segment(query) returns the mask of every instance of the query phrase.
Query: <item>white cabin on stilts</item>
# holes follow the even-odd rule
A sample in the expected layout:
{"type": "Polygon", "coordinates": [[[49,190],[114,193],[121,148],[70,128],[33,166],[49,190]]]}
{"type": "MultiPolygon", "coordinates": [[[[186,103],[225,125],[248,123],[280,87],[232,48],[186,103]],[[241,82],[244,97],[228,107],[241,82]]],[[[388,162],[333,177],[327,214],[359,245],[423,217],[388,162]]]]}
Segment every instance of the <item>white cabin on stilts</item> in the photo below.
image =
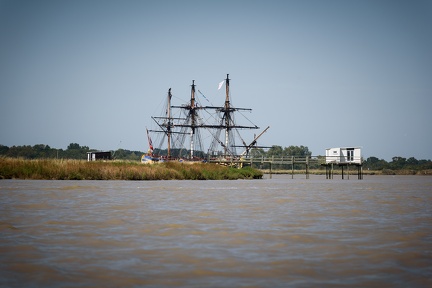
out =
{"type": "Polygon", "coordinates": [[[341,147],[339,148],[330,148],[326,149],[326,163],[349,164],[362,164],[361,149],[360,147],[341,147]]]}
{"type": "Polygon", "coordinates": [[[337,148],[330,148],[326,149],[326,158],[325,164],[321,164],[326,166],[326,179],[333,179],[334,164],[342,168],[342,179],[344,179],[344,166],[347,170],[348,180],[349,178],[349,166],[357,166],[357,171],[358,179],[363,179],[362,170],[362,164],[361,147],[339,147],[337,148]]]}

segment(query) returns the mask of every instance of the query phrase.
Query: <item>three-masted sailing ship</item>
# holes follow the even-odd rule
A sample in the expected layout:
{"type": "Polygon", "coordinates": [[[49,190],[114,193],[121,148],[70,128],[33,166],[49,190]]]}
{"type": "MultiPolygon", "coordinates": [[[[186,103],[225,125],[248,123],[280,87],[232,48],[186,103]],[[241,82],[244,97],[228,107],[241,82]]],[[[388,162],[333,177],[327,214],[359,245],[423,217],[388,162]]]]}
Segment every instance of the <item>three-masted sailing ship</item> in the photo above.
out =
{"type": "MultiPolygon", "coordinates": [[[[233,159],[247,155],[252,147],[256,147],[256,140],[267,131],[268,127],[257,136],[249,144],[241,137],[240,130],[249,129],[259,129],[259,127],[246,118],[250,123],[246,125],[236,124],[236,114],[253,110],[248,108],[239,108],[232,106],[230,98],[230,82],[228,73],[226,79],[219,84],[219,90],[225,83],[225,101],[223,106],[203,106],[196,97],[196,88],[195,81],[192,79],[190,102],[179,106],[171,104],[172,97],[171,88],[168,91],[164,116],[152,116],[157,128],[153,130],[147,130],[147,135],[149,143],[149,149],[147,154],[142,156],[142,162],[149,163],[160,161],[172,160],[187,161],[206,161],[213,158],[229,159],[233,159]],[[157,147],[153,147],[153,143],[149,131],[154,135],[158,135],[157,147]],[[203,137],[205,133],[208,144],[208,150],[205,151],[203,137]],[[238,153],[238,148],[242,148],[242,153],[238,153]],[[237,144],[238,138],[242,142],[237,144]]],[[[198,90],[198,91],[208,102],[208,99],[198,90]]]]}

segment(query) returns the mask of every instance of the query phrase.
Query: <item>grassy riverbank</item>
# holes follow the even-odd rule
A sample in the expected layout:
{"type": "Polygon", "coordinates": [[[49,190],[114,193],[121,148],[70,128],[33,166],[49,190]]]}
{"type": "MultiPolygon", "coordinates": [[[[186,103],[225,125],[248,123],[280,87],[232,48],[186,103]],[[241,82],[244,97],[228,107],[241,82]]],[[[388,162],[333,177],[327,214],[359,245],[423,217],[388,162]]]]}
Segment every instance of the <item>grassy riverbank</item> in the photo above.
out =
{"type": "Polygon", "coordinates": [[[152,165],[142,164],[138,162],[116,161],[110,161],[104,162],[100,161],[90,162],[83,160],[39,159],[33,160],[10,158],[0,158],[0,179],[36,179],[59,180],[175,180],[191,180],[258,179],[262,178],[263,172],[249,167],[241,169],[233,168],[207,163],[186,164],[175,162],[169,162],[152,165]]]}

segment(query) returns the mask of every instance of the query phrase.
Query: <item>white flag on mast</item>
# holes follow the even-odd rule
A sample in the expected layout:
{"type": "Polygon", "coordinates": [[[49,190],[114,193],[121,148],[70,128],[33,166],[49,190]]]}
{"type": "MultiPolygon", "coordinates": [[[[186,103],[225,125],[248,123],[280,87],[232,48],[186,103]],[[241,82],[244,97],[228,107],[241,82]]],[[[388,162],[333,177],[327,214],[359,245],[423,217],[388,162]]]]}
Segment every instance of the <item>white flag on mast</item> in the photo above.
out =
{"type": "Polygon", "coordinates": [[[223,81],[219,83],[218,90],[220,90],[223,85],[225,81],[224,79],[223,81]]]}

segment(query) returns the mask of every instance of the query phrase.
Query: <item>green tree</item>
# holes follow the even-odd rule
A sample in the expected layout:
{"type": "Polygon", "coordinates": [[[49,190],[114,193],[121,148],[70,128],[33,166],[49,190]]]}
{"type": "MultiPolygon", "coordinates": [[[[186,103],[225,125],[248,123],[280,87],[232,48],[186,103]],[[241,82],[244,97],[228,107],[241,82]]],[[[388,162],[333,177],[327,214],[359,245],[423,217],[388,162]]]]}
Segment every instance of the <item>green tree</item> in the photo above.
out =
{"type": "Polygon", "coordinates": [[[6,156],[9,150],[9,147],[4,145],[0,145],[0,155],[6,156]]]}
{"type": "Polygon", "coordinates": [[[64,158],[73,159],[86,159],[87,157],[87,152],[91,151],[90,150],[88,146],[80,146],[79,144],[75,143],[70,143],[65,152],[63,153],[64,157],[64,158]]]}
{"type": "Polygon", "coordinates": [[[381,170],[387,167],[388,165],[388,164],[385,160],[377,158],[377,157],[372,156],[368,158],[363,162],[364,167],[374,170],[381,170]]]}
{"type": "Polygon", "coordinates": [[[14,146],[10,147],[9,151],[7,156],[12,157],[22,157],[28,159],[32,159],[36,158],[36,154],[33,149],[32,146],[28,145],[23,145],[25,146],[14,146]]]}
{"type": "Polygon", "coordinates": [[[281,157],[283,154],[283,150],[282,146],[274,145],[267,151],[267,157],[273,157],[271,156],[277,157],[281,157]]]}
{"type": "Polygon", "coordinates": [[[392,162],[389,163],[391,169],[403,169],[405,167],[406,163],[406,158],[400,157],[401,156],[396,156],[392,158],[392,162]]]}
{"type": "Polygon", "coordinates": [[[79,144],[77,143],[70,143],[67,148],[67,150],[78,149],[80,149],[81,148],[79,144]]]}
{"type": "Polygon", "coordinates": [[[303,146],[293,146],[285,147],[283,151],[283,156],[298,156],[302,157],[311,156],[312,154],[309,150],[307,146],[303,146]]]}

